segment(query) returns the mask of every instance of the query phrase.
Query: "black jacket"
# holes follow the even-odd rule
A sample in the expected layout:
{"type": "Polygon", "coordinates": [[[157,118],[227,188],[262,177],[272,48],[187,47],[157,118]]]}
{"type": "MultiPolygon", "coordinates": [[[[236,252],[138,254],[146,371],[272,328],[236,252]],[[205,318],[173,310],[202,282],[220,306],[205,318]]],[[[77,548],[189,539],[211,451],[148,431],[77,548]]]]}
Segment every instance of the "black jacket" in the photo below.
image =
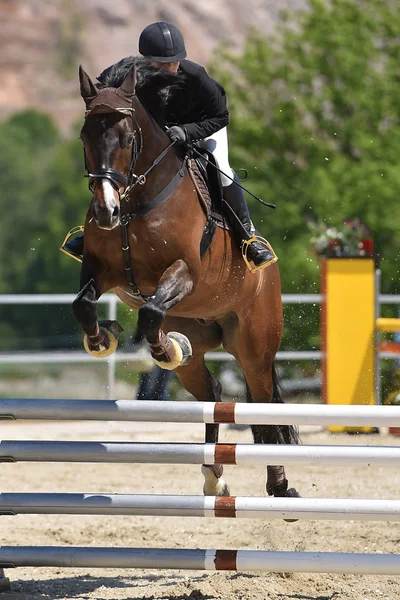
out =
{"type": "Polygon", "coordinates": [[[229,114],[226,103],[226,96],[223,87],[209,76],[203,67],[189,60],[182,60],[178,71],[185,75],[185,80],[183,85],[173,90],[167,100],[167,105],[165,109],[165,122],[170,126],[178,124],[185,127],[188,139],[192,141],[202,140],[228,125],[229,119],[229,114]]]}

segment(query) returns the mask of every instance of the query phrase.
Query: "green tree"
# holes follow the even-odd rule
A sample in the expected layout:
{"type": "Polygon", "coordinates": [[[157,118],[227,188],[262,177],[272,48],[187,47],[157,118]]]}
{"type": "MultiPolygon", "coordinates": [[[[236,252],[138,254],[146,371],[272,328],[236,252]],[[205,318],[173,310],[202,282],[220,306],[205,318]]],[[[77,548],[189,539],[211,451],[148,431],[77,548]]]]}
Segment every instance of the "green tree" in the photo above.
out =
{"type": "MultiPolygon", "coordinates": [[[[226,87],[231,118],[229,127],[231,162],[234,167],[246,167],[250,175],[249,186],[260,198],[278,204],[274,213],[250,198],[249,203],[255,224],[271,242],[278,254],[283,292],[319,292],[319,261],[311,253],[307,218],[317,218],[331,225],[341,223],[344,218],[360,217],[371,229],[382,268],[382,290],[386,293],[399,293],[400,205],[398,198],[400,186],[400,133],[399,122],[400,6],[390,0],[310,0],[307,10],[283,16],[276,35],[268,39],[252,29],[241,55],[232,54],[227,47],[220,48],[211,71],[226,87]]],[[[319,347],[318,308],[286,306],[284,349],[319,347]]]]}
{"type": "MultiPolygon", "coordinates": [[[[0,293],[48,293],[77,291],[79,284],[79,265],[59,252],[59,247],[68,228],[83,221],[90,199],[84,174],[84,167],[82,147],[77,135],[71,140],[62,140],[51,118],[37,111],[29,110],[15,115],[0,125],[0,187],[3,192],[0,197],[1,218],[0,225],[0,293]]],[[[5,349],[16,347],[37,347],[43,344],[42,337],[47,345],[56,345],[62,343],[62,337],[77,331],[70,307],[35,307],[34,312],[25,308],[8,306],[1,309],[0,326],[2,344],[5,349]]]]}
{"type": "Polygon", "coordinates": [[[0,199],[0,208],[2,216],[0,223],[0,287],[0,293],[28,291],[26,279],[32,260],[33,231],[41,226],[43,219],[43,197],[49,165],[53,158],[54,149],[58,141],[58,134],[50,118],[34,111],[25,111],[0,124],[0,185],[2,192],[0,199]]]}
{"type": "Polygon", "coordinates": [[[255,223],[271,241],[279,254],[284,291],[318,291],[318,263],[310,252],[306,217],[317,217],[335,225],[347,217],[360,216],[371,229],[383,267],[383,287],[386,292],[398,292],[400,204],[398,198],[400,179],[398,164],[400,149],[398,67],[400,56],[400,7],[389,0],[310,0],[309,9],[295,14],[296,22],[283,18],[278,35],[269,40],[252,30],[241,56],[235,56],[225,49],[214,62],[213,72],[226,86],[231,116],[230,133],[232,162],[235,167],[244,165],[249,171],[252,189],[267,201],[277,203],[275,213],[250,200],[255,223]]]}

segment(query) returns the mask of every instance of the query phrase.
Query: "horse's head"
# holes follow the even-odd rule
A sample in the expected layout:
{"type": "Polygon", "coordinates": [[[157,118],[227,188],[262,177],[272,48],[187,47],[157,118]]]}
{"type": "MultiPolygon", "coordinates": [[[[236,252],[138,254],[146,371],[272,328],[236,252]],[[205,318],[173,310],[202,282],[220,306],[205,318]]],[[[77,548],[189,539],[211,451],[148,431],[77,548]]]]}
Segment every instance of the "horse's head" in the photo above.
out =
{"type": "Polygon", "coordinates": [[[86,165],[89,179],[89,187],[93,194],[92,205],[93,217],[98,227],[109,230],[113,229],[119,224],[121,196],[129,186],[137,153],[138,133],[139,129],[136,124],[133,103],[136,81],[136,69],[133,65],[118,88],[100,88],[94,85],[87,73],[80,67],[79,75],[80,79],[81,93],[86,105],[85,123],[81,131],[81,138],[84,145],[86,165]]]}

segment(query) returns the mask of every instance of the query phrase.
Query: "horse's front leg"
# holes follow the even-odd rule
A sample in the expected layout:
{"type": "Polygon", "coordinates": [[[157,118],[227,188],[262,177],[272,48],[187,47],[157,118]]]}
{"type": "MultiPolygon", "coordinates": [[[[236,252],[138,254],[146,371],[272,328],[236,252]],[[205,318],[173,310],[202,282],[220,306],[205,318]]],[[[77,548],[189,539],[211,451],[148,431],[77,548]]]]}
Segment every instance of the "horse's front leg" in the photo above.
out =
{"type": "Polygon", "coordinates": [[[118,337],[122,330],[119,324],[115,321],[98,321],[98,300],[102,294],[110,288],[91,265],[90,257],[85,257],[82,267],[81,278],[81,288],[72,306],[74,314],[81,326],[85,334],[84,341],[84,346],[87,352],[92,355],[99,358],[107,357],[115,351],[118,344],[118,337]]]}
{"type": "Polygon", "coordinates": [[[167,311],[193,291],[194,282],[186,262],[181,259],[173,263],[163,274],[154,294],[139,311],[138,325],[150,346],[152,357],[159,366],[165,369],[171,370],[188,363],[192,356],[192,350],[188,338],[182,334],[173,331],[167,335],[160,329],[167,311]]]}

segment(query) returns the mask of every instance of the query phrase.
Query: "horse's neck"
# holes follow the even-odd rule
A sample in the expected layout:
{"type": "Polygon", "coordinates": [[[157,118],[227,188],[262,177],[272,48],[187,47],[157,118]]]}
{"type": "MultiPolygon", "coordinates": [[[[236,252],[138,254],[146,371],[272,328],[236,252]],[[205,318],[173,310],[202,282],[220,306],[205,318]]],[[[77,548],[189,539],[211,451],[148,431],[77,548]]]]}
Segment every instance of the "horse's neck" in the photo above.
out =
{"type": "MultiPolygon", "coordinates": [[[[142,175],[151,167],[155,159],[166,149],[170,142],[168,137],[157,122],[146,110],[140,102],[136,99],[135,106],[135,118],[137,127],[140,131],[141,145],[139,156],[135,166],[135,175],[142,175]]],[[[134,194],[135,203],[140,205],[146,203],[150,198],[158,194],[168,183],[181,166],[181,162],[176,155],[174,149],[171,149],[162,159],[158,165],[153,168],[148,182],[134,194]]]]}
{"type": "Polygon", "coordinates": [[[155,151],[159,153],[165,148],[168,138],[162,128],[152,116],[139,101],[137,101],[136,116],[137,125],[142,129],[142,138],[143,150],[145,151],[150,149],[151,153],[155,151]]]}

